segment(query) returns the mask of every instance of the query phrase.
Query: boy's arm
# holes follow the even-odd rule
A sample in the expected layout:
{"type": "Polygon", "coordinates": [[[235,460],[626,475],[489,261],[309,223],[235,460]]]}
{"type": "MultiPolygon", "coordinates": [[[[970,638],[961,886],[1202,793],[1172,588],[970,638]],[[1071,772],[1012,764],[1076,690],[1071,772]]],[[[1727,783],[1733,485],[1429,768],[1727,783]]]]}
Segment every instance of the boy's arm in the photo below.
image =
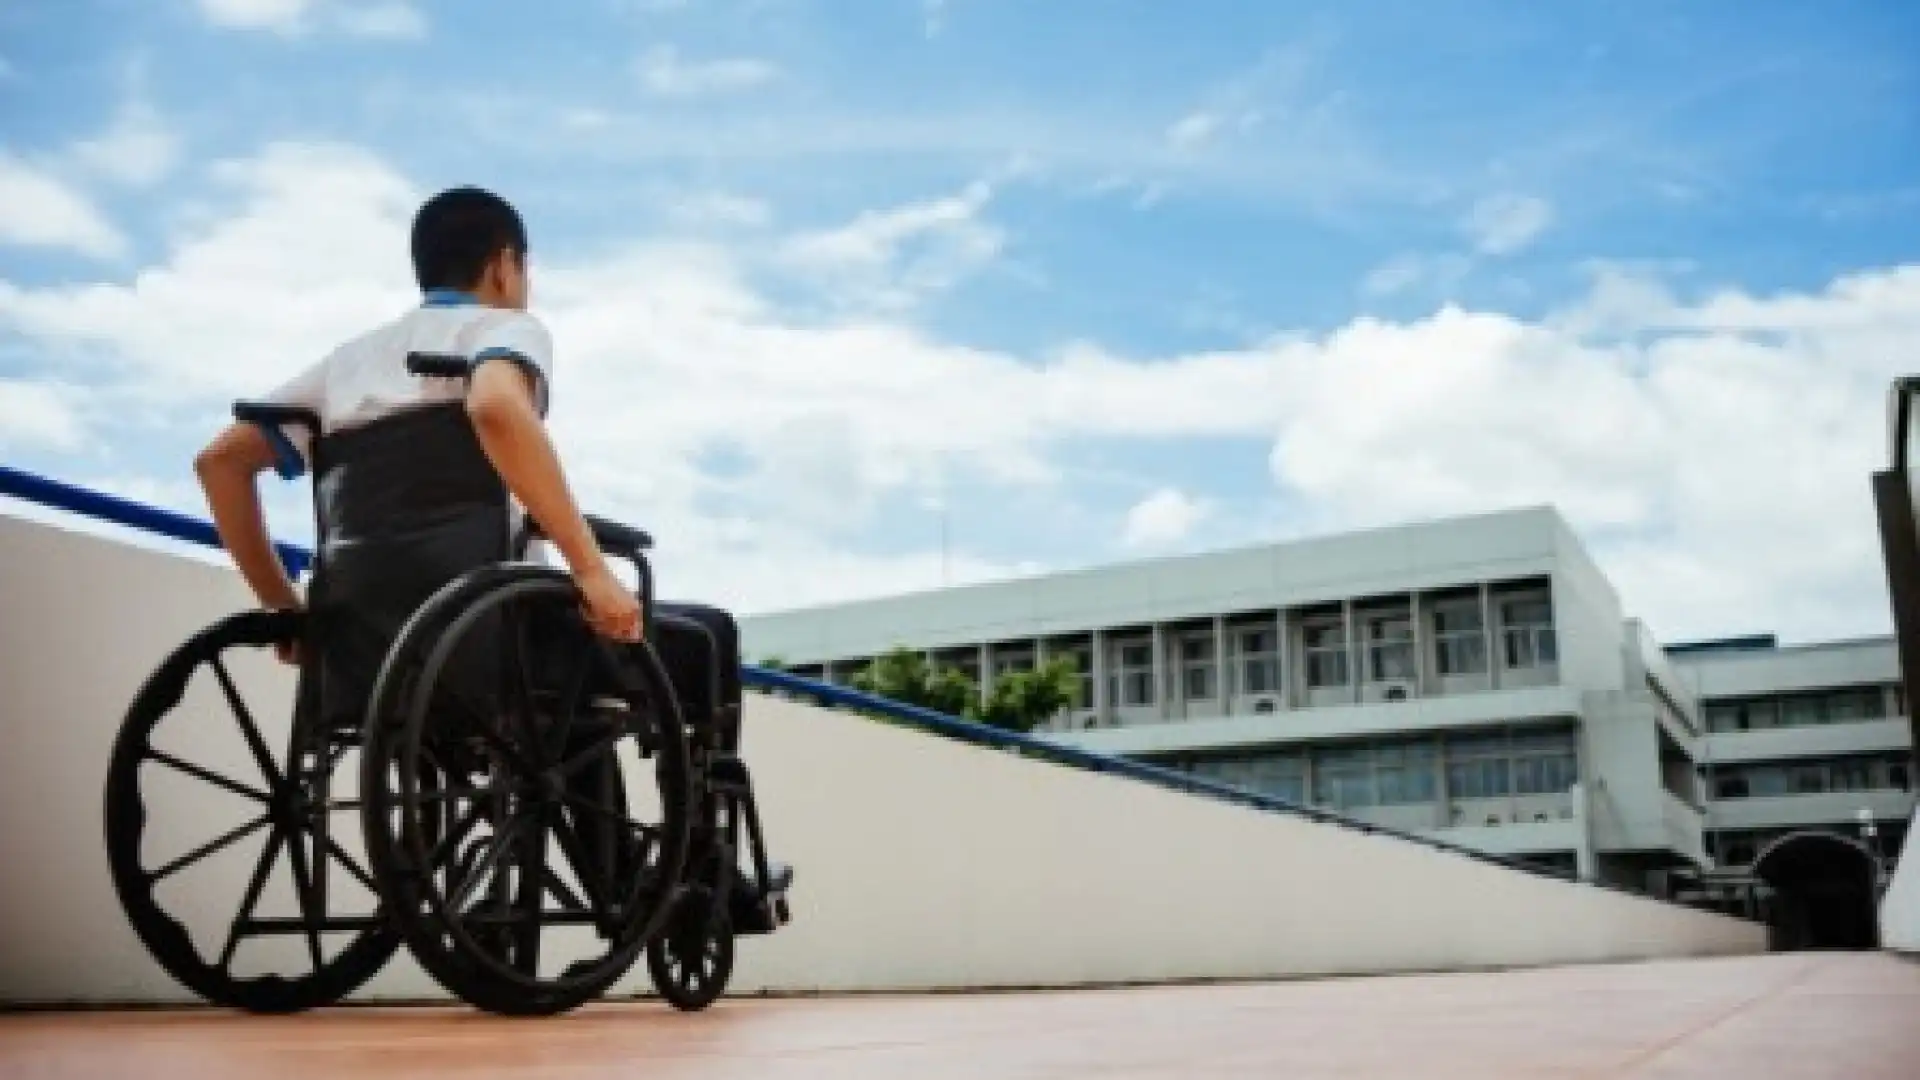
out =
{"type": "Polygon", "coordinates": [[[640,635],[638,603],[613,574],[567,485],[558,457],[546,431],[537,400],[540,389],[533,375],[509,358],[479,363],[473,374],[465,403],[483,449],[507,486],[565,558],[581,588],[589,617],[600,630],[617,639],[634,640],[640,635]]]}
{"type": "Polygon", "coordinates": [[[259,474],[276,466],[276,453],[266,434],[253,424],[237,423],[226,428],[195,457],[194,467],[209,503],[219,537],[262,606],[274,611],[299,608],[301,599],[271,543],[256,485],[259,474]]]}

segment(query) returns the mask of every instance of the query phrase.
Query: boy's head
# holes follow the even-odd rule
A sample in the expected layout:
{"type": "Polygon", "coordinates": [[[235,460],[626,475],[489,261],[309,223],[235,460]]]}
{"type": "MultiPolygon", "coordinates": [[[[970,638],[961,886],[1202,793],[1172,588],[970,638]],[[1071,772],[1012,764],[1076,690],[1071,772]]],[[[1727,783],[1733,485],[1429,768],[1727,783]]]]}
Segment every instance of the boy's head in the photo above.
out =
{"type": "Polygon", "coordinates": [[[473,293],[483,304],[524,310],[529,299],[526,263],[527,239],[523,221],[510,204],[498,196],[478,188],[464,187],[445,191],[425,202],[413,222],[411,249],[416,279],[422,290],[449,289],[473,293]]]}

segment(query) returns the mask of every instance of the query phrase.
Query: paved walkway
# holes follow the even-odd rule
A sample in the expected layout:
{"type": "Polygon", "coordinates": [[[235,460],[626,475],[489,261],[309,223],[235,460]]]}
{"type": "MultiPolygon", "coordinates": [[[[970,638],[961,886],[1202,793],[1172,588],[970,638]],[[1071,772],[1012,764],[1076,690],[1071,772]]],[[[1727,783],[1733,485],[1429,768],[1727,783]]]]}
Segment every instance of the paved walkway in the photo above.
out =
{"type": "Polygon", "coordinates": [[[1516,972],[1049,993],[725,1001],[706,1013],[687,1017],[652,1002],[593,1007],[556,1020],[507,1021],[458,1009],[349,1008],[291,1018],[258,1018],[208,1011],[0,1015],[0,1077],[181,1078],[455,1077],[530,1078],[642,1077],[659,1080],[1040,1078],[1385,1078],[1411,1080],[1534,1078],[1740,1078],[1744,1080],[1913,1080],[1920,1075],[1920,964],[1884,955],[1806,954],[1516,972]]]}

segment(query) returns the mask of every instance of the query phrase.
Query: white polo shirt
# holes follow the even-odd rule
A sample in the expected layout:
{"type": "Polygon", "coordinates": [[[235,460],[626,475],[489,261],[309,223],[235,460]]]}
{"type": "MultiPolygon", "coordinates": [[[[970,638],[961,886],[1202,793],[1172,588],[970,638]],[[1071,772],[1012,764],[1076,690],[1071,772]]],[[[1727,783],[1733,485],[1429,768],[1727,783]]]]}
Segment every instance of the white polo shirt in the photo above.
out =
{"type": "MultiPolygon", "coordinates": [[[[463,400],[467,391],[465,380],[417,376],[407,371],[406,358],[412,352],[461,355],[479,361],[496,357],[512,357],[537,374],[536,404],[543,418],[547,412],[552,359],[551,337],[539,319],[525,312],[484,306],[466,292],[442,290],[429,292],[421,306],[342,345],[259,400],[309,410],[319,418],[325,436],[415,407],[463,400]]],[[[277,471],[289,480],[302,475],[311,465],[310,435],[304,424],[266,430],[275,445],[277,471]]]]}

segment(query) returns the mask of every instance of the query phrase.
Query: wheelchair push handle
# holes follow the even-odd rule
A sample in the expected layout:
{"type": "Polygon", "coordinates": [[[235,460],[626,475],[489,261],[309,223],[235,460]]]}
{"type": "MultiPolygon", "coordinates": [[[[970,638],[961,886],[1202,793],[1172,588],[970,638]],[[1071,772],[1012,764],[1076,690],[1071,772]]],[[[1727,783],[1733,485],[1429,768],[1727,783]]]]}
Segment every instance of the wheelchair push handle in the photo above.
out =
{"type": "Polygon", "coordinates": [[[407,370],[412,375],[424,377],[465,378],[470,377],[473,371],[473,361],[464,355],[426,352],[408,352],[406,360],[407,370]]]}
{"type": "Polygon", "coordinates": [[[240,401],[233,405],[233,416],[238,422],[276,428],[292,424],[304,426],[316,437],[321,433],[321,420],[315,412],[301,407],[268,403],[240,401]]]}

